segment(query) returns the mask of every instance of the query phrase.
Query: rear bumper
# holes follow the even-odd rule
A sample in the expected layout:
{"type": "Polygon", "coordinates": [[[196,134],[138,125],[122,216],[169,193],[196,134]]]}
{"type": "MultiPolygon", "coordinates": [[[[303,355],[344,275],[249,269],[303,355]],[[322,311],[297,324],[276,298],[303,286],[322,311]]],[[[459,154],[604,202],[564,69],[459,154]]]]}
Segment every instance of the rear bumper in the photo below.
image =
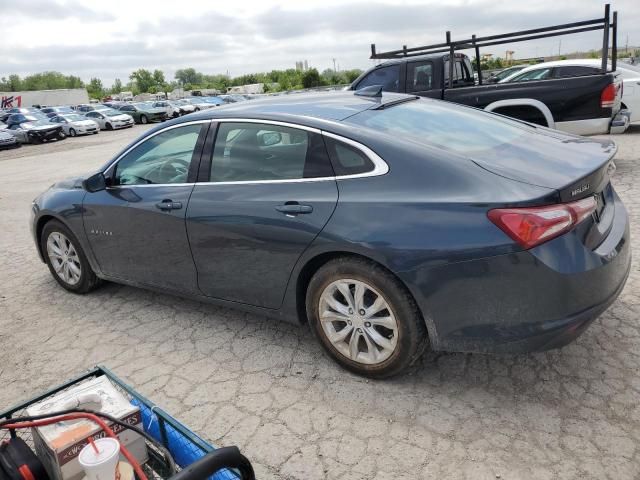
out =
{"type": "Polygon", "coordinates": [[[572,341],[617,298],[624,286],[630,269],[631,256],[628,214],[623,204],[616,196],[614,220],[607,236],[595,250],[585,247],[577,231],[572,231],[531,250],[435,267],[426,272],[416,272],[413,281],[420,280],[411,287],[430,328],[432,347],[436,350],[493,353],[521,353],[560,347],[572,341]]]}
{"type": "Polygon", "coordinates": [[[621,134],[625,132],[629,126],[631,119],[631,113],[628,109],[624,109],[619,112],[613,120],[611,124],[610,131],[611,134],[621,134]]]}

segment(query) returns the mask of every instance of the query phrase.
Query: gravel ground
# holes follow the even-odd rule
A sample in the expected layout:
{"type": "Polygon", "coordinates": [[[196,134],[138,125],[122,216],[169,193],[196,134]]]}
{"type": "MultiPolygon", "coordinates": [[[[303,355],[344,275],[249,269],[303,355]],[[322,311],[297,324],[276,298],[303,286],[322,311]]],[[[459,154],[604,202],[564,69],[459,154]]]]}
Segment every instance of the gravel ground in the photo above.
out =
{"type": "MultiPolygon", "coordinates": [[[[238,444],[254,463],[259,479],[414,479],[418,478],[521,479],[631,479],[640,476],[640,327],[640,276],[635,262],[627,286],[617,302],[574,343],[559,351],[519,356],[491,356],[464,354],[429,354],[406,375],[387,381],[369,381],[343,372],[324,355],[306,329],[239,312],[133,288],[110,284],[88,296],[76,296],[61,290],[38,259],[28,229],[29,202],[56,179],[93,170],[144,129],[137,128],[0,153],[0,248],[3,252],[0,263],[0,410],[100,363],[108,366],[142,393],[157,402],[204,437],[218,445],[238,444]]],[[[640,126],[615,138],[620,147],[614,184],[631,212],[634,258],[640,257],[640,126]]]]}

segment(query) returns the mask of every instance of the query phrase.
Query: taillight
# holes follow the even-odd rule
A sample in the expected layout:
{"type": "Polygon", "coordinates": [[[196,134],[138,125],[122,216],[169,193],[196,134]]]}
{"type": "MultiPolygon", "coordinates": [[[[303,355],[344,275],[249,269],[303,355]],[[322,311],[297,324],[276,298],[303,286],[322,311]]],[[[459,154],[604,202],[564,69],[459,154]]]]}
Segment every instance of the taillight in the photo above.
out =
{"type": "Polygon", "coordinates": [[[617,93],[620,87],[618,83],[613,83],[608,85],[602,90],[601,95],[600,102],[601,108],[609,108],[614,106],[616,98],[617,93]]]}
{"type": "Polygon", "coordinates": [[[591,215],[597,208],[595,197],[591,196],[581,200],[569,203],[538,207],[499,209],[490,210],[487,215],[489,219],[515,241],[526,249],[539,245],[568,231],[591,215]]]}

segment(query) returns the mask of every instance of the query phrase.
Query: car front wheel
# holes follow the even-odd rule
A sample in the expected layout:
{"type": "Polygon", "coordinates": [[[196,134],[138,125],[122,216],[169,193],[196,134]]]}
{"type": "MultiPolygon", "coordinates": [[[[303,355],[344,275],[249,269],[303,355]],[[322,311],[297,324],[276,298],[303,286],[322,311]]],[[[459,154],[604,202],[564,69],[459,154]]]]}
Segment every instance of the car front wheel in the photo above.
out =
{"type": "Polygon", "coordinates": [[[392,376],[404,370],[420,357],[427,345],[427,336],[425,323],[410,293],[392,274],[377,264],[360,259],[346,257],[330,261],[318,270],[309,283],[306,299],[307,313],[311,326],[329,355],[345,368],[361,375],[376,378],[392,376]]]}
{"type": "Polygon", "coordinates": [[[41,236],[41,248],[50,271],[57,282],[65,289],[75,293],[86,293],[97,287],[100,281],[93,271],[78,241],[69,229],[60,222],[52,220],[44,226],[41,236]]]}
{"type": "Polygon", "coordinates": [[[148,123],[148,119],[145,115],[141,115],[140,120],[140,121],[142,124],[146,124],[148,123]]]}
{"type": "Polygon", "coordinates": [[[69,136],[74,137],[78,134],[76,133],[75,129],[71,128],[70,130],[69,128],[69,136]]]}

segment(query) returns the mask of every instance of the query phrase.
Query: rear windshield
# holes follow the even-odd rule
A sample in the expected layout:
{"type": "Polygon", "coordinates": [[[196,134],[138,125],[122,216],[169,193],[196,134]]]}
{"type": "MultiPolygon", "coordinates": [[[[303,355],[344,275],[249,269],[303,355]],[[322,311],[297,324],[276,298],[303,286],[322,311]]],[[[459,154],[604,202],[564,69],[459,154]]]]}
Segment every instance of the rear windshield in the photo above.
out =
{"type": "Polygon", "coordinates": [[[403,103],[381,110],[365,110],[344,121],[363,126],[389,134],[399,139],[403,138],[427,145],[434,146],[459,153],[467,153],[494,149],[503,144],[511,143],[524,136],[531,127],[485,112],[471,108],[458,106],[448,103],[420,99],[403,103]]]}

